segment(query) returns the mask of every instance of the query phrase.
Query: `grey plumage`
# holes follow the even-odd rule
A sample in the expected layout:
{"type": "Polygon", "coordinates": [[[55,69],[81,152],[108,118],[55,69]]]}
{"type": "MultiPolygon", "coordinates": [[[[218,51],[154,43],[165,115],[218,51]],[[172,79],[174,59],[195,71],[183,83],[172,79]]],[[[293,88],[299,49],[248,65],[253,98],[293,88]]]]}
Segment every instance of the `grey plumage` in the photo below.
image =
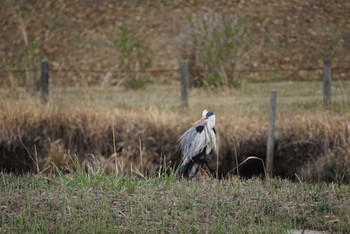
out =
{"type": "Polygon", "coordinates": [[[202,111],[202,118],[199,120],[180,137],[180,148],[182,156],[182,163],[183,173],[185,177],[191,179],[197,174],[200,169],[200,165],[204,163],[209,155],[210,156],[217,151],[216,135],[215,126],[215,117],[214,113],[206,110],[202,111]]]}

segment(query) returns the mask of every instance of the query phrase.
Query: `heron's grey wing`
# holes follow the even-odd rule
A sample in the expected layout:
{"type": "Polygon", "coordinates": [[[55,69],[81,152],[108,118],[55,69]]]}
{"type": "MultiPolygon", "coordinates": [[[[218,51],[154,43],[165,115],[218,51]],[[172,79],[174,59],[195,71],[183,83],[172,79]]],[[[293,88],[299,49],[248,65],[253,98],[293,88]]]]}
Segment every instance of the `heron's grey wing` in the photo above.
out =
{"type": "Polygon", "coordinates": [[[182,165],[184,165],[189,162],[192,158],[199,154],[201,150],[205,147],[206,140],[205,139],[203,128],[204,128],[204,124],[200,124],[192,127],[185,132],[180,138],[180,147],[181,149],[183,162],[182,165]],[[198,131],[201,129],[203,131],[198,131]]]}

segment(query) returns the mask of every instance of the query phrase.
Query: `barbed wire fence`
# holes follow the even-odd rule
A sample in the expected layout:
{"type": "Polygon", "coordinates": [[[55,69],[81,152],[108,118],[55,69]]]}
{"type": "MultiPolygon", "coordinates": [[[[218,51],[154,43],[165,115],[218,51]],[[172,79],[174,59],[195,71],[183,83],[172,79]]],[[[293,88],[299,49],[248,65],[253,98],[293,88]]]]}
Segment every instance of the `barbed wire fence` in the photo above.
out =
{"type": "MultiPolygon", "coordinates": [[[[50,72],[58,72],[62,73],[71,72],[75,72],[78,70],[82,72],[91,73],[131,73],[159,73],[176,72],[180,72],[180,67],[178,68],[174,68],[152,69],[126,70],[120,69],[113,69],[109,70],[105,69],[82,69],[78,68],[62,69],[58,69],[56,68],[50,69],[50,72]]],[[[310,71],[316,72],[317,71],[322,71],[324,67],[304,67],[300,68],[289,68],[267,69],[256,69],[252,68],[248,69],[238,69],[233,71],[239,73],[268,73],[287,72],[310,71]]],[[[38,65],[38,68],[26,69],[0,69],[0,73],[4,74],[18,72],[40,72],[41,70],[38,65]]],[[[350,72],[350,67],[345,67],[332,67],[332,71],[346,72],[350,72]]],[[[196,69],[192,69],[193,71],[200,72],[207,71],[205,72],[210,72],[210,70],[196,69]]],[[[229,72],[234,70],[228,70],[229,72]]]]}
{"type": "MultiPolygon", "coordinates": [[[[68,73],[91,74],[97,75],[100,77],[106,77],[121,74],[146,74],[150,75],[171,74],[174,76],[178,76],[181,85],[180,90],[180,100],[181,106],[186,107],[188,106],[188,92],[190,80],[191,79],[190,74],[195,73],[212,72],[209,70],[191,69],[187,60],[184,60],[179,63],[179,66],[175,68],[147,69],[137,69],[133,70],[117,69],[87,69],[71,67],[69,68],[49,68],[49,61],[42,61],[37,68],[19,69],[0,69],[0,77],[4,78],[7,74],[16,73],[16,74],[23,73],[36,73],[39,78],[40,75],[40,96],[43,103],[48,102],[49,76],[51,84],[57,82],[63,84],[71,80],[60,80],[59,75],[68,73]]],[[[331,86],[332,74],[339,74],[341,73],[350,74],[350,67],[341,66],[331,67],[331,59],[325,59],[322,67],[310,67],[267,69],[258,68],[244,69],[238,69],[233,71],[227,70],[227,72],[234,72],[239,76],[242,74],[246,75],[255,74],[278,74],[289,73],[291,74],[303,72],[303,71],[315,74],[319,77],[323,77],[323,91],[324,105],[327,105],[331,103],[331,86]]],[[[257,81],[266,81],[263,79],[258,79],[257,81]]],[[[292,80],[298,80],[296,77],[292,80]]],[[[276,78],[274,81],[279,81],[276,78]]],[[[280,80],[286,80],[284,79],[279,79],[280,80]]]]}

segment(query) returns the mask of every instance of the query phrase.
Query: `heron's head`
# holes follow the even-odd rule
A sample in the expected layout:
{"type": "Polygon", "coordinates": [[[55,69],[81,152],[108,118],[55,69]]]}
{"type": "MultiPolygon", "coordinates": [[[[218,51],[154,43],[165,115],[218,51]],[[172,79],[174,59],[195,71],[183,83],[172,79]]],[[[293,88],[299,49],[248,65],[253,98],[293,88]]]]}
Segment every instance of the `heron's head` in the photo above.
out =
{"type": "Polygon", "coordinates": [[[205,122],[206,122],[213,127],[215,126],[215,114],[213,112],[205,110],[203,110],[202,114],[202,118],[192,124],[195,125],[205,122]]]}

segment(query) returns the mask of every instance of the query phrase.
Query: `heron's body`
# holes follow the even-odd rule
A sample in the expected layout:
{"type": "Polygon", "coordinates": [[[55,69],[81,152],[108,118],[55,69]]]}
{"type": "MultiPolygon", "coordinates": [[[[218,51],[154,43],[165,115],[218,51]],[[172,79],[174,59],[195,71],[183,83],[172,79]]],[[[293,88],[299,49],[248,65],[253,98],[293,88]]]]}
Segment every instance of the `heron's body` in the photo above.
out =
{"type": "Polygon", "coordinates": [[[192,179],[198,172],[200,170],[201,164],[204,164],[207,160],[217,149],[216,139],[215,122],[215,115],[211,112],[204,110],[202,114],[202,118],[198,121],[180,137],[180,147],[182,155],[182,161],[183,173],[186,178],[192,179]]]}

